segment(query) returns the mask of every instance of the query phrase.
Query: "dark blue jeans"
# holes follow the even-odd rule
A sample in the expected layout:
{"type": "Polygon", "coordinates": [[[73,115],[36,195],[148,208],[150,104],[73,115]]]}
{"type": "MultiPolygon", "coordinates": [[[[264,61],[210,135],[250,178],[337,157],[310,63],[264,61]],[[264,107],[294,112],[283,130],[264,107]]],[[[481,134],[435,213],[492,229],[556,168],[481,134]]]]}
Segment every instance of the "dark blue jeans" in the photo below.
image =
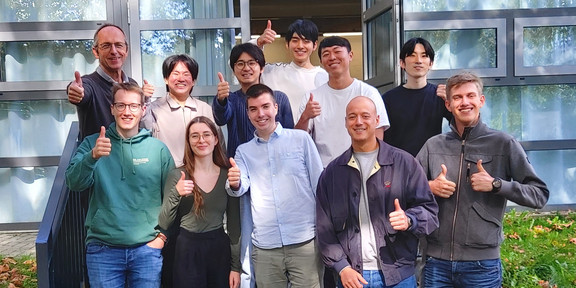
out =
{"type": "Polygon", "coordinates": [[[479,288],[500,288],[502,283],[502,268],[500,259],[496,259],[473,261],[452,261],[442,260],[431,257],[429,257],[426,262],[424,269],[424,288],[466,288],[470,287],[479,288]]]}
{"type": "MultiPolygon", "coordinates": [[[[363,285],[363,287],[368,288],[416,288],[417,284],[416,279],[414,275],[403,280],[397,284],[390,286],[386,286],[384,282],[384,278],[382,272],[379,270],[363,270],[362,276],[368,283],[367,285],[363,285]]],[[[342,282],[338,278],[338,288],[343,288],[342,282]]]]}
{"type": "Polygon", "coordinates": [[[162,260],[161,249],[152,248],[145,244],[137,247],[123,248],[125,247],[113,247],[95,243],[89,243],[86,248],[86,261],[90,286],[93,288],[122,288],[127,287],[142,288],[156,288],[160,287],[160,275],[162,267],[162,260]]]}

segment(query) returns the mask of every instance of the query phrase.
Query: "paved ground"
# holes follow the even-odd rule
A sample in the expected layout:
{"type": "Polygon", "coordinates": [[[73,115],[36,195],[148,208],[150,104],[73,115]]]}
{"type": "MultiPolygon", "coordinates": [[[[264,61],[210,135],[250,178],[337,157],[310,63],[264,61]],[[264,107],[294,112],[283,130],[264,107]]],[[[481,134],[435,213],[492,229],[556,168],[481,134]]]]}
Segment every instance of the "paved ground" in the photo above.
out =
{"type": "Polygon", "coordinates": [[[0,232],[0,255],[13,257],[25,255],[29,255],[36,256],[35,243],[37,235],[37,231],[27,231],[23,232],[0,232]]]}

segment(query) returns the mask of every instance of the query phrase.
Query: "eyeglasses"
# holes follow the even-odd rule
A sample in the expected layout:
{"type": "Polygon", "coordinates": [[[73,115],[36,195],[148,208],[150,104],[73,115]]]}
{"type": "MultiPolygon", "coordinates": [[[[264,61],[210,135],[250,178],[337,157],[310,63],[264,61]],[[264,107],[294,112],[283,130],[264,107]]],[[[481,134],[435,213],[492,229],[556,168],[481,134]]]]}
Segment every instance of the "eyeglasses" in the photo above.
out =
{"type": "Polygon", "coordinates": [[[203,138],[205,142],[211,140],[214,135],[215,134],[213,134],[209,132],[206,132],[201,134],[197,133],[194,133],[190,135],[190,139],[192,143],[196,143],[200,141],[201,138],[203,138]]]}
{"type": "Polygon", "coordinates": [[[106,51],[110,50],[112,47],[112,46],[116,47],[117,50],[123,50],[125,49],[127,45],[126,44],[121,42],[111,43],[106,42],[104,43],[98,45],[98,46],[101,50],[106,51]]]}
{"type": "Polygon", "coordinates": [[[129,107],[129,110],[133,112],[137,112],[142,106],[142,104],[136,103],[127,104],[121,103],[114,103],[113,106],[117,111],[122,112],[127,108],[125,107],[129,107]]]}
{"type": "Polygon", "coordinates": [[[238,61],[234,63],[235,68],[239,69],[244,69],[245,66],[248,65],[248,67],[253,68],[257,66],[259,64],[258,61],[254,60],[251,60],[247,61],[238,61]]]}

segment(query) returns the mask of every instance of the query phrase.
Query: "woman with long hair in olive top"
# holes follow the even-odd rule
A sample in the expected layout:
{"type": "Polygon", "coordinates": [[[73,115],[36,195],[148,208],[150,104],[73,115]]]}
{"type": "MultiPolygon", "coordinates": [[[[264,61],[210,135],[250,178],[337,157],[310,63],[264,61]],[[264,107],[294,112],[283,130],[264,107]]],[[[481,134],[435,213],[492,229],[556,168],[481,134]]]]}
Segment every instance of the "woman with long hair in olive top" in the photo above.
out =
{"type": "Polygon", "coordinates": [[[180,231],[176,239],[171,239],[168,233],[168,241],[176,240],[176,253],[173,267],[174,287],[217,288],[239,288],[240,275],[239,246],[240,230],[239,207],[238,199],[227,195],[225,188],[229,163],[219,142],[217,127],[211,120],[203,116],[192,118],[186,129],[185,149],[183,165],[173,170],[167,178],[163,205],[159,217],[159,226],[166,234],[177,219],[181,219],[179,225],[180,231]],[[228,235],[224,229],[224,219],[227,227],[228,235]]]}

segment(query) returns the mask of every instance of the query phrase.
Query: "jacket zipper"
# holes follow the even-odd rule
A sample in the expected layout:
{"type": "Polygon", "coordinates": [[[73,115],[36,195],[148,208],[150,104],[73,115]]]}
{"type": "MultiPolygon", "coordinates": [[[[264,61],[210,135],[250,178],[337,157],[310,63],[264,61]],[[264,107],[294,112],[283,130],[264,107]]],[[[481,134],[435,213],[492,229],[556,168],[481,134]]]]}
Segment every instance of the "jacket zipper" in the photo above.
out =
{"type": "MultiPolygon", "coordinates": [[[[451,244],[450,255],[450,261],[455,261],[453,260],[454,256],[455,236],[456,221],[458,212],[460,188],[462,184],[461,182],[463,170],[464,157],[464,153],[466,141],[466,137],[470,131],[470,127],[466,127],[462,134],[461,151],[460,156],[459,169],[457,185],[456,190],[456,201],[452,224],[452,232],[450,246],[451,244]]],[[[468,172],[469,174],[469,169],[468,172]]]]}

